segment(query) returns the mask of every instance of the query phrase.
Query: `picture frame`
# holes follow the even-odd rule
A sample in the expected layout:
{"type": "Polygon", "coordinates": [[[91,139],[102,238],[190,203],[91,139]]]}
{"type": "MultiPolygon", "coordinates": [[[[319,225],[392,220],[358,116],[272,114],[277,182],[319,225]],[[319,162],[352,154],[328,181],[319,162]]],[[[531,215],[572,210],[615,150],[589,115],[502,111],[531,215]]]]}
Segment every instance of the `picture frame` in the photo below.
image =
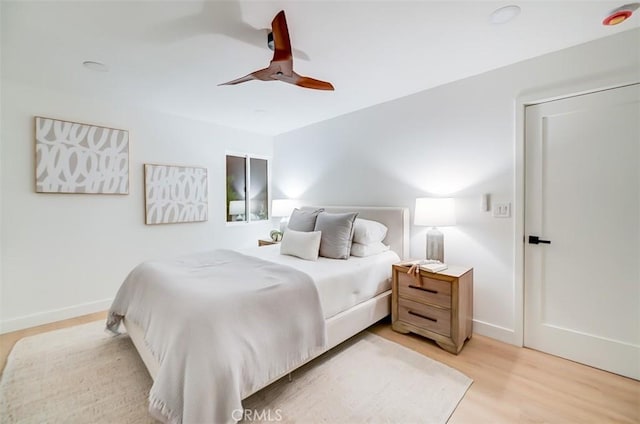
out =
{"type": "Polygon", "coordinates": [[[37,116],[34,120],[35,126],[35,189],[37,193],[96,194],[115,194],[124,195],[129,194],[129,132],[125,130],[37,116]]]}
{"type": "Polygon", "coordinates": [[[144,164],[145,197],[145,221],[147,225],[199,222],[208,221],[208,175],[206,167],[198,167],[174,165],[144,164]]]}

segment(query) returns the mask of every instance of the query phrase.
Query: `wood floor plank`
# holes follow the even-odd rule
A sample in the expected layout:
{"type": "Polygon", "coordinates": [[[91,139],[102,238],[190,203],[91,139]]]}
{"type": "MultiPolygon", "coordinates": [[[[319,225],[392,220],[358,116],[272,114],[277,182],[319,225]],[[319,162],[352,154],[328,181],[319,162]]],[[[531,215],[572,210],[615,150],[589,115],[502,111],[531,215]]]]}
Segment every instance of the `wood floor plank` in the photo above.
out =
{"type": "MultiPolygon", "coordinates": [[[[640,423],[640,382],[536,351],[510,345],[482,336],[474,335],[457,356],[444,351],[433,342],[412,334],[405,335],[393,331],[387,321],[371,327],[372,332],[459,370],[472,378],[474,382],[449,421],[450,424],[489,423],[640,423]]],[[[18,339],[28,336],[106,318],[106,311],[6,334],[0,336],[0,365],[3,369],[10,350],[18,339]]]]}
{"type": "Polygon", "coordinates": [[[441,349],[433,342],[415,335],[406,335],[394,332],[388,324],[379,324],[372,328],[373,332],[457,369],[469,376],[474,382],[450,420],[449,424],[475,423],[640,423],[640,382],[540,352],[507,344],[475,334],[457,357],[441,349]]]}

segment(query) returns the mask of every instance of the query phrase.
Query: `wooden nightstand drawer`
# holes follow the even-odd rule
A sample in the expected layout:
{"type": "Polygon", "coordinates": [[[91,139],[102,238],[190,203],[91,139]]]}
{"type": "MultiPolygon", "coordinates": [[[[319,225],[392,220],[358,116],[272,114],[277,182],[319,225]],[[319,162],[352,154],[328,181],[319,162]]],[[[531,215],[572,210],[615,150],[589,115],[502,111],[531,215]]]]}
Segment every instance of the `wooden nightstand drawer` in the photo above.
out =
{"type": "Polygon", "coordinates": [[[400,320],[424,329],[429,330],[448,337],[451,333],[451,309],[444,309],[401,298],[398,304],[398,311],[400,320]]]}
{"type": "Polygon", "coordinates": [[[398,273],[398,288],[400,297],[409,298],[416,300],[449,308],[451,307],[451,282],[439,280],[420,275],[418,279],[406,273],[398,273]]]}

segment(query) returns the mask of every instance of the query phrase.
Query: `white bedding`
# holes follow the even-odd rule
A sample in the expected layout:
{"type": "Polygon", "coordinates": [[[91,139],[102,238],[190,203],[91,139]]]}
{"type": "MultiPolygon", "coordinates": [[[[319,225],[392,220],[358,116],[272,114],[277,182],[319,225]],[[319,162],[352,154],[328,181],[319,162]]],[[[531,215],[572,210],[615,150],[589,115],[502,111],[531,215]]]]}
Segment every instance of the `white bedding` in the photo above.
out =
{"type": "Polygon", "coordinates": [[[107,328],[116,332],[124,316],[144,330],[144,341],[159,365],[149,396],[151,414],[165,423],[235,423],[233,412],[242,408],[241,399],[309,359],[326,346],[326,331],[317,291],[308,275],[292,268],[227,250],[217,250],[186,256],[168,261],[150,261],[142,263],[131,272],[119,290],[109,313],[107,328]]]}
{"type": "Polygon", "coordinates": [[[307,274],[312,278],[317,287],[323,312],[324,318],[327,319],[383,292],[390,289],[391,265],[400,261],[398,255],[391,251],[363,258],[351,256],[348,260],[329,259],[321,257],[316,261],[309,261],[286,255],[280,255],[280,245],[272,245],[268,246],[241,249],[242,253],[280,264],[289,266],[307,274]]]}

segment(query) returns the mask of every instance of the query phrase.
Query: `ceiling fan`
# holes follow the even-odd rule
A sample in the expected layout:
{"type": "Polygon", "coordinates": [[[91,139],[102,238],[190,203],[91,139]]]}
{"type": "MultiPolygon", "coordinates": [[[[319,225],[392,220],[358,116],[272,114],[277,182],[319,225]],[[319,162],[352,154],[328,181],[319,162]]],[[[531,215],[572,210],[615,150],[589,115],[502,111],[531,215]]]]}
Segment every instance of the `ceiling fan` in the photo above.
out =
{"type": "Polygon", "coordinates": [[[275,17],[272,22],[272,35],[274,43],[274,54],[269,67],[255,71],[245,76],[219,85],[233,85],[252,80],[272,81],[276,80],[312,89],[325,90],[335,90],[331,83],[315,79],[297,74],[293,69],[293,59],[288,29],[284,11],[280,11],[275,17]]]}

